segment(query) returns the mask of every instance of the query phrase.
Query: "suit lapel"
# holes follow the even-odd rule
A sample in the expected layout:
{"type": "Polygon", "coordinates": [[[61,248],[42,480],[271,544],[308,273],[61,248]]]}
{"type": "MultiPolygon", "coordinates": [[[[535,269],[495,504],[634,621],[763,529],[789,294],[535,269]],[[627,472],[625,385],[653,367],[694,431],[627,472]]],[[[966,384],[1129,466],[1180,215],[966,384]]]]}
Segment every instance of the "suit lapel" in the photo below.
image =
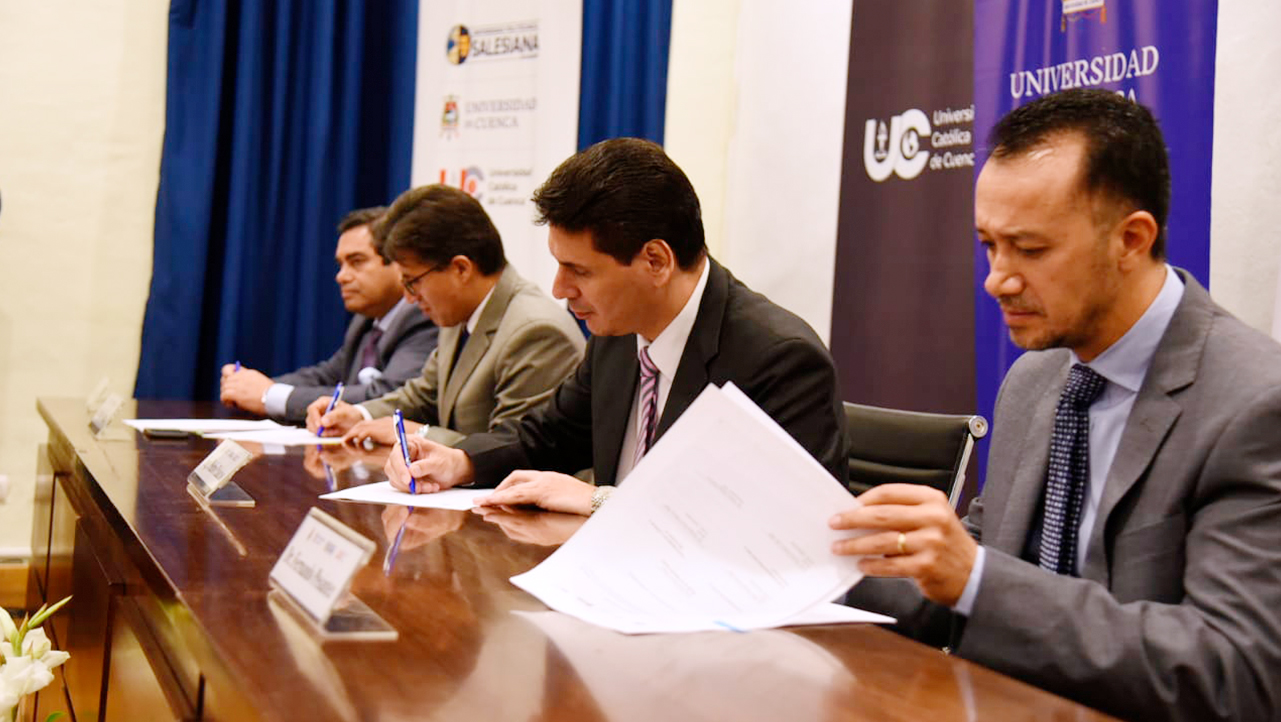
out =
{"type": "Polygon", "coordinates": [[[1092,530],[1083,577],[1108,583],[1106,545],[1108,521],[1118,505],[1135,487],[1160,450],[1171,429],[1181,414],[1182,408],[1172,395],[1194,382],[1205,342],[1212,322],[1213,307],[1207,292],[1189,275],[1180,271],[1185,285],[1184,295],[1156,351],[1127,421],[1100,500],[1097,519],[1092,530]]]}
{"type": "Polygon", "coordinates": [[[617,467],[638,383],[639,367],[635,334],[618,337],[595,337],[589,342],[588,359],[592,364],[592,427],[594,471],[597,484],[612,485],[616,483],[617,467]]]}
{"type": "MultiPolygon", "coordinates": [[[[457,360],[457,364],[444,375],[440,404],[440,419],[447,425],[453,425],[452,412],[461,390],[487,351],[512,299],[517,291],[519,277],[509,265],[503,272],[472,333],[457,360]]],[[[452,342],[446,350],[450,354],[440,359],[446,364],[453,358],[465,324],[459,324],[451,335],[452,342]]]]}
{"type": "Polygon", "coordinates": [[[710,381],[708,366],[718,353],[721,329],[727,304],[730,279],[728,272],[709,256],[706,261],[710,265],[708,278],[695,320],[684,348],[663,412],[655,429],[655,443],[704,389],[710,381]]]}
{"type": "Polygon", "coordinates": [[[1050,442],[1058,399],[1066,382],[1069,364],[1065,362],[1056,372],[1052,382],[1038,398],[1031,401],[1033,408],[1023,433],[1026,441],[1016,447],[1024,450],[1019,458],[1003,516],[998,522],[997,531],[993,544],[997,549],[1016,556],[1021,554],[1045,484],[1050,442]]]}

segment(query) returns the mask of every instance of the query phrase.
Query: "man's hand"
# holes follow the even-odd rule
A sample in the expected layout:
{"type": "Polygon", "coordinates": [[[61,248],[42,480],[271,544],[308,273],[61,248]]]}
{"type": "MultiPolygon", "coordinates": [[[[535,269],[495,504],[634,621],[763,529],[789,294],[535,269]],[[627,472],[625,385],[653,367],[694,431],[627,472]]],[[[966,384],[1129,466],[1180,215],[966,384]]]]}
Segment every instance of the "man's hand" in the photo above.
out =
{"type": "MultiPolygon", "coordinates": [[[[383,417],[378,419],[368,420],[362,420],[350,428],[343,437],[344,444],[355,446],[363,446],[367,443],[386,446],[394,445],[397,441],[397,434],[393,417],[383,417]]],[[[407,437],[414,434],[423,425],[406,420],[404,424],[407,437]]]]}
{"type": "Polygon", "coordinates": [[[525,511],[502,507],[488,506],[471,510],[481,515],[486,522],[495,524],[511,539],[518,542],[543,546],[558,545],[568,540],[582,525],[586,520],[584,516],[555,512],[525,511]]]}
{"type": "Polygon", "coordinates": [[[468,455],[463,451],[445,446],[418,436],[406,436],[411,466],[406,470],[402,451],[398,442],[394,445],[385,465],[384,469],[392,487],[408,493],[411,472],[415,483],[415,493],[432,493],[457,486],[471,483],[474,479],[474,468],[468,455]]]}
{"type": "Polygon", "coordinates": [[[944,494],[931,488],[908,484],[887,484],[875,487],[859,496],[860,507],[839,513],[829,520],[831,528],[841,530],[870,530],[866,535],[839,541],[833,545],[834,553],[844,555],[867,555],[860,564],[862,571],[869,576],[906,577],[913,579],[927,598],[946,607],[955,605],[967,584],[977,551],[977,543],[965,530],[944,494]]]}
{"type": "Polygon", "coordinates": [[[320,428],[324,429],[322,436],[341,436],[365,418],[360,411],[353,405],[341,401],[336,404],[332,411],[326,412],[332,397],[324,396],[316,399],[308,405],[306,424],[308,430],[314,433],[320,428]]]}
{"type": "Polygon", "coordinates": [[[273,383],[270,378],[258,371],[243,367],[237,372],[233,364],[223,365],[220,386],[220,397],[223,404],[229,407],[237,407],[246,411],[260,415],[266,415],[266,410],[261,398],[273,383]]]}
{"type": "Polygon", "coordinates": [[[528,470],[519,470],[512,473],[497,487],[493,493],[475,500],[476,506],[499,506],[534,505],[546,510],[564,512],[586,516],[591,514],[591,498],[594,490],[593,486],[574,477],[559,473],[528,470]]]}

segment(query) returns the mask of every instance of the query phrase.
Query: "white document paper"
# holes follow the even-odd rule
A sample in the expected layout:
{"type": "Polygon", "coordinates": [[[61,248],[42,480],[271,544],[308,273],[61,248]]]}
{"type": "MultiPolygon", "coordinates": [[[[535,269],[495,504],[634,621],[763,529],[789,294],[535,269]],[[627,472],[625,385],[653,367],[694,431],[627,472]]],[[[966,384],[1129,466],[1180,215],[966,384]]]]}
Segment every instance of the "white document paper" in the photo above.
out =
{"type": "Polygon", "coordinates": [[[217,432],[203,434],[205,438],[230,439],[243,442],[256,442],[264,445],[293,446],[322,445],[334,445],[343,443],[341,437],[319,437],[305,428],[277,426],[276,428],[265,428],[258,430],[217,432]]]}
{"type": "Polygon", "coordinates": [[[473,499],[492,493],[493,489],[451,489],[429,494],[411,494],[394,489],[389,482],[384,482],[362,485],[321,495],[323,499],[392,505],[455,510],[469,510],[474,506],[473,499]]]}
{"type": "Polygon", "coordinates": [[[737,389],[728,383],[723,390],[709,386],[653,447],[610,499],[568,542],[536,568],[511,580],[554,609],[624,633],[681,632],[721,629],[749,630],[783,626],[802,613],[822,607],[861,579],[857,558],[833,555],[830,545],[851,533],[830,530],[826,522],[835,513],[858,503],[811,455],[737,389]]]}
{"type": "Polygon", "coordinates": [[[281,428],[280,424],[271,420],[211,419],[127,419],[122,422],[140,432],[150,429],[159,429],[181,431],[192,433],[212,433],[234,431],[246,431],[281,428]]]}

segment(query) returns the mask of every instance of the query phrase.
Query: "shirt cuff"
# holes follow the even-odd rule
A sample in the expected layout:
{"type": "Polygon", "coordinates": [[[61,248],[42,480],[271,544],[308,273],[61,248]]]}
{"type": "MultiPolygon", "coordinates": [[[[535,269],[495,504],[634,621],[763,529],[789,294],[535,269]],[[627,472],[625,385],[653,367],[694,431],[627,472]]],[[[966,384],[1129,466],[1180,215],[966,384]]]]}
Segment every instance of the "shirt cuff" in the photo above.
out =
{"type": "Polygon", "coordinates": [[[363,404],[354,404],[355,408],[360,412],[364,419],[364,420],[369,421],[373,419],[372,414],[368,410],[363,404]]]}
{"type": "Polygon", "coordinates": [[[282,383],[273,383],[264,395],[263,400],[267,415],[274,417],[282,417],[286,415],[288,399],[294,388],[293,385],[282,383]]]}
{"type": "Polygon", "coordinates": [[[979,544],[969,578],[960,598],[952,610],[967,617],[971,614],[972,608],[979,589],[985,560],[985,548],[979,544]]]}

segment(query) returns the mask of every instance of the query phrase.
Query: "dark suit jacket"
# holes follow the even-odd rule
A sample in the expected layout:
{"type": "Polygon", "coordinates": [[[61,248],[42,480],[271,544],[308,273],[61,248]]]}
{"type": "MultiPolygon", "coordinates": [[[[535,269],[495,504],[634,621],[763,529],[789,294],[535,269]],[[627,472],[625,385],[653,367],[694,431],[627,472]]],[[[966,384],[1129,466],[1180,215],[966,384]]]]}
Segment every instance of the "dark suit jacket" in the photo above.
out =
{"type": "MultiPolygon", "coordinates": [[[[979,592],[955,647],[955,653],[1033,684],[1124,718],[1178,720],[1281,719],[1281,417],[1281,346],[1220,309],[1196,281],[1183,273],[1185,293],[1158,347],[1128,419],[1107,478],[1080,579],[1048,573],[1019,558],[1043,495],[1049,444],[1057,400],[1066,381],[1071,358],[1065,349],[1023,355],[1005,378],[996,406],[987,483],[964,521],[988,550],[979,592]]],[[[894,614],[914,632],[940,628],[939,617],[951,612],[927,602],[903,580],[866,580],[851,591],[849,603],[894,614]]]]}
{"type": "Polygon", "coordinates": [[[375,320],[361,315],[355,315],[348,327],[342,346],[326,361],[273,378],[274,382],[290,384],[295,387],[287,400],[285,417],[276,417],[276,421],[299,422],[306,420],[306,407],[318,397],[331,395],[338,381],[344,382],[343,400],[354,404],[381,396],[399,387],[408,380],[419,375],[429,355],[436,345],[438,329],[416,306],[408,305],[378,340],[377,367],[384,375],[368,384],[360,384],[358,376],[361,366],[360,352],[366,335],[372,330],[375,320]]]}
{"type": "MultiPolygon", "coordinates": [[[[841,482],[846,483],[848,464],[843,409],[832,358],[810,327],[801,319],[747,288],[711,258],[708,281],[654,438],[659,438],[709,383],[720,385],[730,380],[782,426],[841,482]]],[[[584,360],[544,406],[495,433],[473,435],[456,445],[470,455],[479,485],[496,485],[512,470],[529,468],[570,473],[593,467],[597,484],[614,485],[618,461],[639,375],[635,335],[591,338],[584,360]]]]}

